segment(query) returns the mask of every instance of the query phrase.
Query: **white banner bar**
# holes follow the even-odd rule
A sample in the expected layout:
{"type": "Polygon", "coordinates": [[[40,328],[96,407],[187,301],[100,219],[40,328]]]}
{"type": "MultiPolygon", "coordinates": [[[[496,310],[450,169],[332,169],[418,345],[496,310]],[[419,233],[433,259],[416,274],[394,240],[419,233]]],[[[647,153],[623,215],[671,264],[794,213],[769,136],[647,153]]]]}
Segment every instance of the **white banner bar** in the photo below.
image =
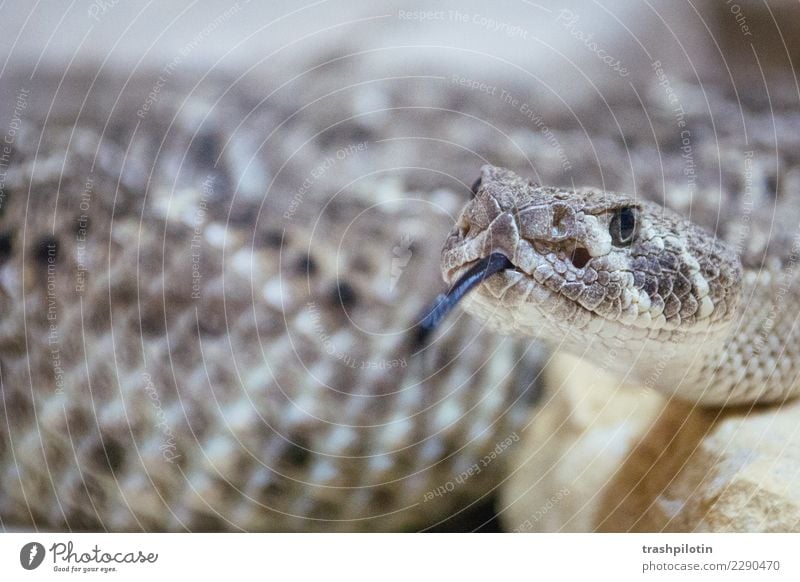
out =
{"type": "Polygon", "coordinates": [[[800,580],[799,534],[484,534],[62,534],[12,533],[0,535],[0,580],[140,580],[192,575],[223,582],[257,577],[264,580],[384,581],[435,580],[460,581],[525,580],[594,579],[601,576],[616,580],[800,580]]]}

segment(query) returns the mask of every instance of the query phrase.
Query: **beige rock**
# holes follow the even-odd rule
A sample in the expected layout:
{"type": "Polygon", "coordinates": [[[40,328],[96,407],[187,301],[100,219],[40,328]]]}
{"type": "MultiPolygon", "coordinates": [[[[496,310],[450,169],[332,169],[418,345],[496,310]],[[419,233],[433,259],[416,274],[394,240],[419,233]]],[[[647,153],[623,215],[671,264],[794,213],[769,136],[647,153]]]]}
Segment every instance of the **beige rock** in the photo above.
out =
{"type": "Polygon", "coordinates": [[[678,401],[668,402],[654,393],[621,386],[615,379],[599,374],[593,366],[568,356],[557,356],[549,370],[551,397],[533,421],[515,458],[518,468],[503,491],[503,523],[511,531],[800,531],[800,401],[790,402],[780,407],[748,407],[721,411],[700,409],[678,401]]]}
{"type": "Polygon", "coordinates": [[[548,366],[546,383],[548,391],[542,406],[523,436],[523,445],[517,448],[511,465],[517,468],[501,493],[501,517],[507,530],[545,532],[560,531],[581,532],[593,530],[597,522],[607,515],[602,498],[603,490],[643,434],[651,425],[663,406],[663,400],[654,393],[622,386],[614,377],[598,371],[597,367],[567,355],[557,355],[548,366]]]}
{"type": "Polygon", "coordinates": [[[800,402],[795,401],[780,407],[764,407],[719,411],[694,410],[685,404],[669,404],[664,414],[646,435],[617,473],[610,487],[604,491],[602,505],[608,508],[614,507],[615,487],[631,493],[626,503],[607,513],[607,517],[596,525],[598,529],[609,531],[652,531],[773,532],[800,531],[800,402]]]}

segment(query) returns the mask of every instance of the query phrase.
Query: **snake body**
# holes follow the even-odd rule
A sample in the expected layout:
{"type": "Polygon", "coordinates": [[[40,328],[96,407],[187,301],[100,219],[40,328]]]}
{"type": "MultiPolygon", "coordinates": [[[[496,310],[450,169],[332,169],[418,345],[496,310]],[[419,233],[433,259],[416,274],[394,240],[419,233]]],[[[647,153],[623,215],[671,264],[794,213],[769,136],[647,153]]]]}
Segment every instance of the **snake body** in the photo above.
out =
{"type": "MultiPolygon", "coordinates": [[[[773,101],[769,115],[748,115],[751,141],[742,144],[736,115],[711,120],[690,86],[682,89],[687,125],[693,129],[694,196],[687,194],[682,153],[669,106],[654,99],[644,124],[640,101],[616,97],[613,115],[596,115],[594,102],[568,111],[541,93],[530,98],[549,133],[520,121],[520,111],[435,76],[373,80],[372,69],[336,58],[290,81],[173,74],[152,98],[160,71],[135,76],[28,71],[4,78],[3,119],[21,118],[3,178],[0,224],[0,484],[0,522],[4,528],[135,531],[232,530],[418,530],[440,525],[481,505],[502,485],[509,454],[532,415],[544,353],[527,335],[543,335],[583,354],[600,342],[617,355],[600,364],[645,377],[655,351],[692,339],[696,358],[681,352],[664,364],[653,386],[705,402],[781,399],[794,386],[793,291],[768,297],[785,282],[766,273],[789,274],[797,212],[791,199],[799,144],[790,106],[773,101]],[[448,317],[424,345],[413,344],[413,329],[441,289],[439,262],[443,244],[454,257],[482,232],[492,233],[489,246],[470,247],[468,261],[499,249],[519,268],[494,277],[466,298],[465,306],[482,317],[448,317]],[[606,217],[622,200],[641,208],[644,219],[635,245],[593,261],[608,266],[593,315],[579,311],[580,294],[568,299],[580,275],[565,261],[568,237],[579,237],[590,254],[608,249],[606,217]],[[549,220],[556,207],[573,209],[573,230],[523,248],[519,216],[508,210],[531,198],[549,220]],[[668,294],[661,274],[629,269],[632,249],[660,248],[659,239],[677,263],[668,294]],[[472,202],[469,184],[489,160],[548,184],[594,184],[598,190],[536,189],[507,170],[490,169],[472,202]],[[644,200],[658,201],[707,228],[707,234],[644,200]],[[660,328],[632,324],[640,307],[660,328]],[[754,359],[745,353],[756,335],[765,341],[754,359]],[[761,334],[765,318],[774,306],[773,326],[761,334]],[[744,201],[755,210],[739,225],[744,201]],[[599,191],[631,191],[631,199],[599,191]],[[716,367],[721,349],[731,358],[716,367]],[[484,317],[504,334],[485,329],[484,317]],[[733,251],[716,239],[734,240],[733,251]]],[[[523,99],[531,90],[526,82],[505,78],[505,90],[523,99]]],[[[713,103],[728,112],[735,102],[720,92],[713,103]]],[[[448,283],[463,272],[450,264],[448,283]]],[[[539,218],[527,224],[541,238],[539,218]]]]}
{"type": "MultiPolygon", "coordinates": [[[[129,97],[114,111],[103,104],[108,87],[92,98],[83,118],[72,102],[63,113],[47,118],[35,87],[6,178],[0,230],[3,248],[0,341],[2,400],[0,439],[0,521],[4,526],[67,530],[149,531],[326,531],[413,530],[434,526],[484,503],[503,476],[502,452],[518,438],[537,390],[538,359],[526,343],[497,337],[466,317],[435,343],[421,349],[408,342],[409,330],[438,289],[419,290],[420,280],[435,280],[439,246],[462,200],[446,190],[409,207],[407,193],[373,181],[358,191],[338,192],[327,184],[338,175],[358,173],[359,142],[343,140],[319,147],[309,167],[270,187],[278,153],[258,144],[281,119],[272,108],[251,120],[252,128],[235,129],[252,107],[234,99],[216,105],[214,99],[230,87],[217,81],[208,94],[166,96],[143,117],[137,115],[143,96],[129,97]],[[441,233],[436,244],[425,241],[431,231],[441,233]],[[462,367],[465,358],[480,365],[462,367]]],[[[47,91],[47,99],[72,99],[66,83],[66,96],[47,91]]]]}

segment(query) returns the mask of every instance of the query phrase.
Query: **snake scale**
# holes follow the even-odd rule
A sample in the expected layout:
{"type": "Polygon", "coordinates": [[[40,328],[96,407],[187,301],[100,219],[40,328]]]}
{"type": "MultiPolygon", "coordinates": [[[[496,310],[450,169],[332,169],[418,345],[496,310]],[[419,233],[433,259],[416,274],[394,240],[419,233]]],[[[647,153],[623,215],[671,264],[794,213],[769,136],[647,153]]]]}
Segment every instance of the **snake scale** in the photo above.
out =
{"type": "MultiPolygon", "coordinates": [[[[682,87],[688,126],[692,131],[691,183],[687,183],[687,160],[671,109],[661,100],[615,99],[613,116],[593,115],[594,102],[569,111],[519,81],[507,80],[506,90],[531,100],[548,129],[521,122],[518,110],[432,75],[355,82],[341,90],[338,80],[354,73],[350,59],[334,60],[285,84],[212,75],[175,75],[152,97],[159,73],[125,76],[48,72],[5,77],[2,126],[16,128],[4,171],[0,232],[0,375],[3,405],[0,420],[0,519],[4,528],[131,531],[193,530],[417,530],[445,524],[490,499],[507,474],[507,454],[533,416],[546,354],[539,343],[504,332],[545,333],[579,353],[597,346],[576,331],[576,299],[566,290],[579,276],[572,263],[593,260],[597,280],[616,290],[592,303],[620,320],[630,307],[665,315],[657,332],[641,331],[630,339],[647,348],[633,354],[627,341],[617,347],[615,366],[646,361],[679,328],[702,318],[721,325],[692,333],[698,345],[720,346],[714,330],[738,343],[728,363],[736,366],[771,306],[779,311],[759,353],[781,371],[766,395],[780,400],[793,385],[795,352],[777,352],[793,329],[792,290],[770,304],[757,281],[792,264],[800,135],[785,129],[798,121],[788,105],[753,100],[745,117],[708,115],[692,86],[682,87]],[[470,261],[504,250],[516,267],[487,279],[463,304],[479,318],[459,314],[443,321],[424,345],[413,341],[415,325],[441,290],[441,264],[451,284],[463,271],[456,248],[470,261]],[[645,240],[670,250],[675,274],[667,292],[658,272],[639,273],[628,252],[645,240]],[[609,222],[621,205],[637,208],[637,242],[606,257],[609,222]],[[536,289],[548,289],[541,308],[551,310],[524,329],[501,298],[536,296],[536,289]],[[542,210],[528,225],[533,242],[522,255],[518,207],[542,210]],[[686,259],[695,245],[712,253],[724,248],[713,237],[741,243],[722,260],[713,255],[686,259]],[[643,200],[664,204],[707,229],[701,231],[643,200]],[[488,162],[516,171],[487,166],[474,195],[469,186],[488,162]],[[527,274],[526,293],[504,291],[527,274]],[[564,189],[536,189],[526,178],[564,189]],[[551,267],[535,270],[534,252],[551,267]],[[556,280],[564,293],[551,308],[556,280]],[[630,288],[650,290],[633,302],[630,288]],[[598,188],[571,193],[576,182],[598,188]],[[742,141],[742,120],[747,119],[749,139],[742,141]],[[656,286],[665,305],[655,310],[656,286]]],[[[691,367],[677,395],[719,403],[757,399],[763,366],[747,367],[746,391],[691,367]]],[[[730,113],[736,101],[721,88],[711,95],[716,107],[730,113]]],[[[653,387],[670,390],[676,375],[665,372],[653,387]]],[[[685,372],[680,353],[664,366],[685,372]]]]}

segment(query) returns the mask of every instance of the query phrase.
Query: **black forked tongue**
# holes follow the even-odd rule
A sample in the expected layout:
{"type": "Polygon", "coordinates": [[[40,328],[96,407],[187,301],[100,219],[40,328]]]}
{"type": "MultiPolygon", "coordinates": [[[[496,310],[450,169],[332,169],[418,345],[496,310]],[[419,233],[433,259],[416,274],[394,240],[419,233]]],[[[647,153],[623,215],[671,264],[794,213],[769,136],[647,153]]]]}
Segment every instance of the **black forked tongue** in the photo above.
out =
{"type": "Polygon", "coordinates": [[[424,344],[439,324],[468,292],[476,287],[487,278],[494,274],[506,269],[513,268],[513,264],[504,254],[495,252],[478,262],[463,275],[451,288],[447,293],[440,294],[420,323],[417,329],[415,339],[418,346],[424,344]]]}

